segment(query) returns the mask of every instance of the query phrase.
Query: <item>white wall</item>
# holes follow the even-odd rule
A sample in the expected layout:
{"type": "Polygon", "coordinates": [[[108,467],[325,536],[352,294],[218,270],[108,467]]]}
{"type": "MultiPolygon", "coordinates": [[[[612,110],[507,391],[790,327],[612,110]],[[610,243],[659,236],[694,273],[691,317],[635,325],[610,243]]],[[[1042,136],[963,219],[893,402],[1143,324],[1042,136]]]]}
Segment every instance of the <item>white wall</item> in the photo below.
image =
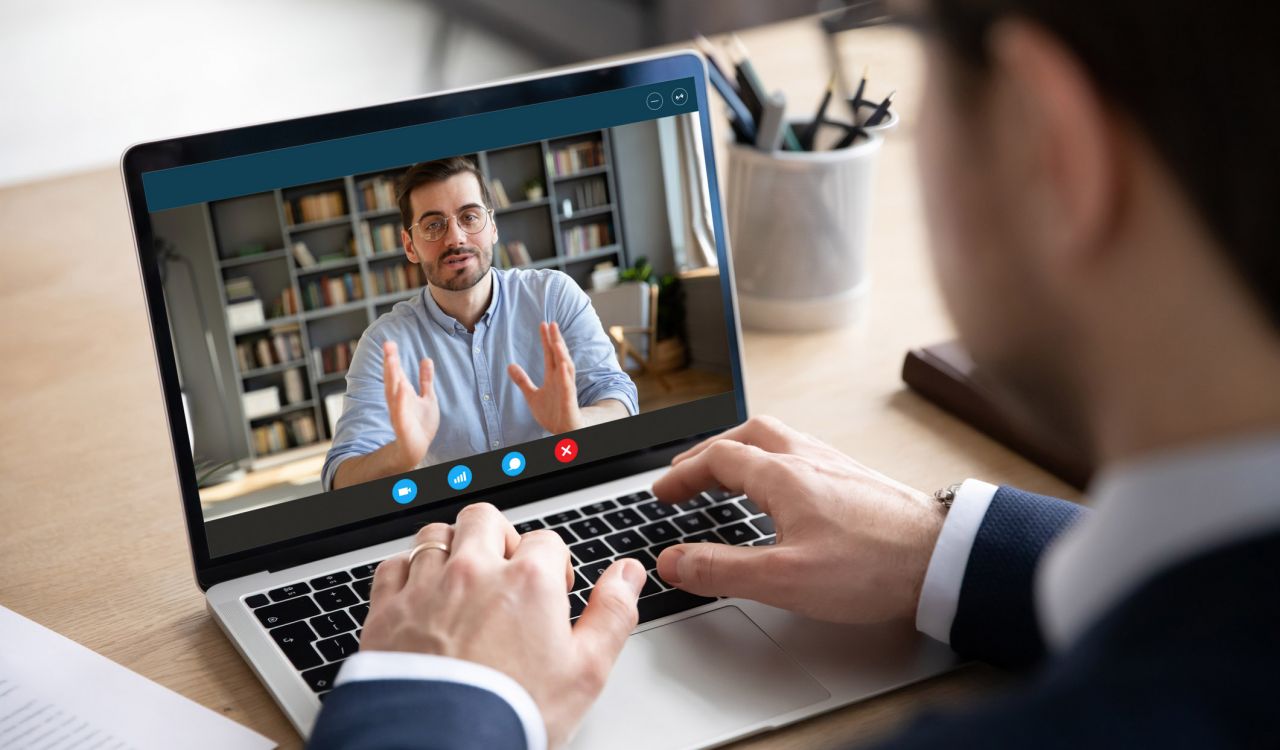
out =
{"type": "Polygon", "coordinates": [[[0,185],[112,165],[127,145],[157,138],[358,106],[423,94],[432,83],[457,86],[516,74],[534,68],[534,62],[477,29],[452,27],[446,70],[428,73],[429,49],[441,20],[429,3],[413,0],[125,0],[0,0],[0,159],[0,185]]]}

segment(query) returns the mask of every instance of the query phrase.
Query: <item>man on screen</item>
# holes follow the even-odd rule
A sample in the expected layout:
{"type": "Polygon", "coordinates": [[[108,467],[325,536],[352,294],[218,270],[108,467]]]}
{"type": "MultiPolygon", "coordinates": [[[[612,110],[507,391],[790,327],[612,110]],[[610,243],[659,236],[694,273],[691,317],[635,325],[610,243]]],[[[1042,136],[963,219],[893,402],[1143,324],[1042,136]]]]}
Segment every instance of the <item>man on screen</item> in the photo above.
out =
{"type": "Polygon", "coordinates": [[[501,270],[493,268],[493,247],[498,237],[490,191],[474,164],[461,156],[413,165],[401,178],[397,191],[402,223],[402,241],[407,259],[421,267],[428,282],[423,291],[376,320],[361,337],[348,372],[344,407],[322,474],[326,490],[339,488],[636,414],[638,410],[636,386],[619,367],[613,346],[585,294],[569,276],[556,270],[501,270]]]}

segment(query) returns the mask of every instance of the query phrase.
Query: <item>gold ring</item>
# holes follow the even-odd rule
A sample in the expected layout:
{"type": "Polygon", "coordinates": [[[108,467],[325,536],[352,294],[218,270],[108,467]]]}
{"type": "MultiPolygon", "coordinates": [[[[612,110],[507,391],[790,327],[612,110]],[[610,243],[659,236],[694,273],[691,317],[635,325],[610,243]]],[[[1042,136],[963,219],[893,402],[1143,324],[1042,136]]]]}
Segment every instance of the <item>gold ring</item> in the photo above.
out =
{"type": "Polygon", "coordinates": [[[409,555],[408,563],[411,568],[416,556],[421,552],[425,550],[440,550],[448,556],[450,549],[446,543],[432,541],[422,543],[413,548],[409,555]]]}

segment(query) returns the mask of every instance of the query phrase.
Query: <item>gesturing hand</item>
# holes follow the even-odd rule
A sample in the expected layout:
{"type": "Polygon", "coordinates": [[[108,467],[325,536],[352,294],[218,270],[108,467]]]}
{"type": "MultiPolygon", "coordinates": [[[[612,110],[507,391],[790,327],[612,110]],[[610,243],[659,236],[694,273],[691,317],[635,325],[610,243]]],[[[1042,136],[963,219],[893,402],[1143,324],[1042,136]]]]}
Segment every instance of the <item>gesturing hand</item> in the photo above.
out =
{"type": "Polygon", "coordinates": [[[404,466],[414,467],[424,458],[439,427],[440,413],[433,385],[434,369],[432,360],[424,357],[419,364],[419,393],[409,381],[401,366],[396,342],[388,341],[383,344],[385,396],[392,426],[396,435],[396,441],[404,466]]]}
{"type": "Polygon", "coordinates": [[[659,500],[676,503],[717,485],[747,494],[777,525],[775,546],[741,547],[707,543],[676,545],[661,552],[658,573],[671,584],[696,594],[745,597],[828,621],[866,623],[914,617],[923,580],[943,520],[942,507],[927,495],[874,472],[826,444],[770,418],[754,418],[673,458],[673,468],[652,486],[659,500]]]}
{"type": "Polygon", "coordinates": [[[536,421],[550,433],[557,434],[581,428],[584,422],[577,400],[574,364],[557,323],[543,323],[539,327],[544,356],[544,381],[541,387],[536,387],[524,369],[517,364],[508,365],[508,374],[524,396],[536,421]]]}
{"type": "Polygon", "coordinates": [[[548,530],[533,531],[521,537],[495,507],[481,503],[463,508],[454,526],[434,522],[417,534],[417,543],[437,542],[450,550],[423,549],[409,566],[408,554],[390,558],[378,566],[372,583],[371,602],[360,645],[365,650],[421,652],[469,660],[503,672],[524,686],[540,709],[552,749],[563,745],[598,696],[621,649],[638,619],[636,600],[645,578],[641,565],[632,559],[615,562],[599,579],[577,624],[570,626],[567,590],[572,586],[569,552],[559,536],[548,530]]]}

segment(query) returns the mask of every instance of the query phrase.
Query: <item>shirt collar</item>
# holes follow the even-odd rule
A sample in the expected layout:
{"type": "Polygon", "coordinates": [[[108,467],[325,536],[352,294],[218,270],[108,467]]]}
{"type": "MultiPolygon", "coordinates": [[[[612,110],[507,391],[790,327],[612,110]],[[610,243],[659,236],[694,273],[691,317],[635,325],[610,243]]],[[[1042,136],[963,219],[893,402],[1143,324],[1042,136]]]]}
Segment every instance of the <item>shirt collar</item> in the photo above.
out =
{"type": "MultiPolygon", "coordinates": [[[[424,287],[422,292],[424,303],[429,317],[440,329],[449,334],[460,333],[465,333],[466,329],[462,324],[442,310],[432,294],[429,285],[424,287]]],[[[487,324],[492,317],[497,307],[501,293],[503,274],[496,269],[491,267],[488,273],[492,279],[492,290],[490,302],[480,320],[487,324]]]]}
{"type": "Polygon", "coordinates": [[[1103,470],[1089,488],[1094,512],[1064,533],[1046,553],[1038,569],[1035,590],[1038,617],[1048,645],[1062,649],[1081,635],[1088,627],[1159,572],[1217,548],[1280,527],[1280,491],[1275,482],[1280,461],[1280,432],[1168,451],[1103,470]]]}

